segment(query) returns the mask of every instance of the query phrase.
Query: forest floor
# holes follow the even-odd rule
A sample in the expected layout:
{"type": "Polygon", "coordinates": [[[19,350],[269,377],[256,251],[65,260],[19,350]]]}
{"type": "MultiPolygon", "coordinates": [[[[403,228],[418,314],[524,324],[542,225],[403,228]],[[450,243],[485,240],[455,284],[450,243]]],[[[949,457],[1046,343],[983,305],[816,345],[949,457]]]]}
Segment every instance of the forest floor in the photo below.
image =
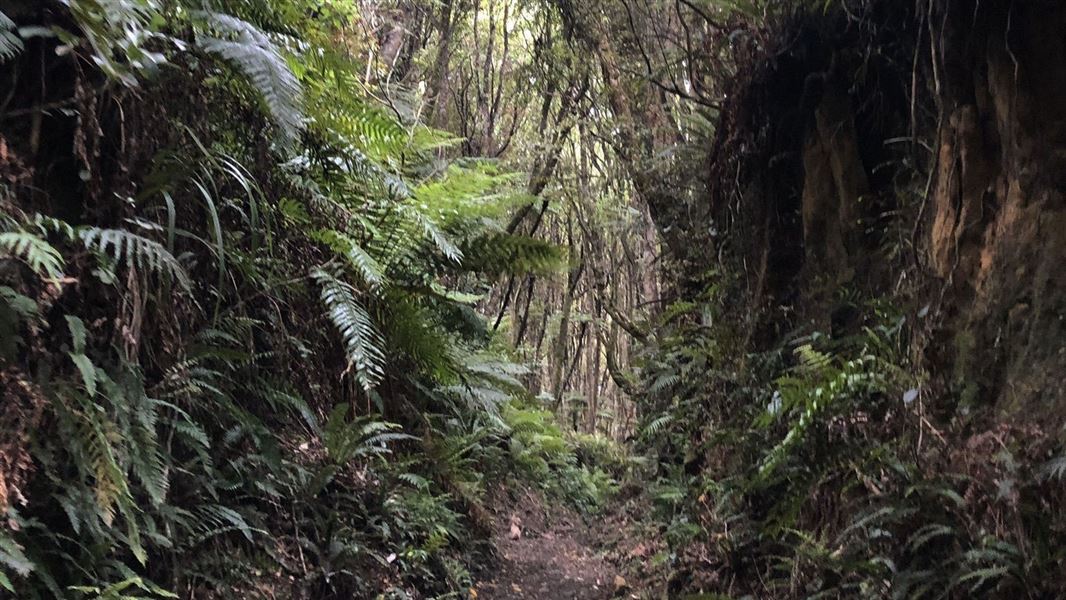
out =
{"type": "Polygon", "coordinates": [[[604,600],[615,598],[632,598],[626,579],[607,557],[618,540],[609,539],[607,522],[600,523],[586,522],[572,510],[545,502],[532,491],[516,492],[518,498],[510,510],[499,513],[493,540],[499,563],[476,585],[476,598],[490,600],[513,599],[604,600]]]}

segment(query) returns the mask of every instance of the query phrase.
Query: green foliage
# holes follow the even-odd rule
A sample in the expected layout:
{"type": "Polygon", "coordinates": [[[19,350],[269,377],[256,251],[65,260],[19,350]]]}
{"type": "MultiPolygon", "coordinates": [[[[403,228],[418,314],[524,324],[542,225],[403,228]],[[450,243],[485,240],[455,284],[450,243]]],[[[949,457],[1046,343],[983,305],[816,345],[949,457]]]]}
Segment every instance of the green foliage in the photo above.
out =
{"type": "Polygon", "coordinates": [[[39,235],[24,231],[0,233],[0,252],[12,257],[18,258],[25,262],[37,275],[54,279],[62,278],[64,261],[60,252],[39,235]]]}
{"type": "Polygon", "coordinates": [[[283,146],[290,147],[295,143],[303,124],[303,115],[300,84],[279,50],[266,34],[251,23],[230,15],[214,12],[201,12],[197,14],[204,23],[204,29],[198,37],[197,43],[206,51],[217,54],[237,67],[247,78],[259,94],[278,128],[283,146]]]}
{"type": "Polygon", "coordinates": [[[503,419],[510,431],[510,452],[515,464],[524,472],[524,478],[533,481],[541,481],[549,495],[568,500],[584,512],[594,512],[603,508],[606,502],[617,490],[617,482],[603,468],[619,461],[616,449],[608,450],[610,442],[590,436],[570,440],[555,423],[555,417],[549,411],[511,406],[503,414],[503,419]]]}
{"type": "MultiPolygon", "coordinates": [[[[361,86],[365,65],[328,47],[337,22],[307,18],[312,5],[282,0],[156,3],[150,0],[72,0],[64,4],[77,32],[55,32],[63,49],[137,92],[78,104],[79,123],[97,123],[105,139],[151,153],[133,169],[122,155],[70,155],[75,140],[49,146],[41,159],[130,174],[129,190],[106,189],[92,204],[19,186],[3,187],[0,244],[0,350],[4,381],[22,392],[9,403],[18,423],[10,433],[26,463],[2,474],[7,525],[0,531],[0,586],[20,598],[249,597],[268,587],[285,597],[370,597],[380,593],[432,595],[469,588],[470,525],[484,514],[487,469],[511,473],[515,461],[535,466],[545,478],[564,473],[587,504],[609,486],[604,476],[578,465],[572,448],[547,428],[512,454],[500,450],[512,431],[503,421],[527,371],[490,349],[485,320],[471,307],[497,274],[550,270],[560,256],[550,245],[501,233],[521,179],[486,161],[448,162],[436,153],[453,138],[417,122],[400,120],[361,86]],[[147,126],[127,129],[119,116],[162,105],[197,109],[202,122],[171,123],[169,113],[147,126]],[[261,144],[248,134],[254,124],[275,126],[278,144],[261,144]]],[[[21,39],[6,18],[0,21],[0,61],[14,57],[21,39]]]]}
{"type": "Polygon", "coordinates": [[[123,263],[130,269],[143,269],[169,276],[187,290],[191,287],[187,274],[175,257],[160,243],[133,233],[127,230],[90,228],[79,231],[80,238],[87,248],[102,255],[116,264],[123,263]]]}
{"type": "Polygon", "coordinates": [[[17,33],[15,23],[6,15],[0,10],[0,63],[10,60],[19,54],[25,46],[17,33]]]}
{"type": "Polygon", "coordinates": [[[342,336],[346,347],[349,363],[361,385],[368,391],[374,388],[384,376],[385,357],[381,348],[383,340],[366,310],[357,300],[353,288],[344,282],[324,271],[318,270],[313,275],[322,288],[322,301],[326,305],[329,317],[342,336]]]}
{"type": "Polygon", "coordinates": [[[949,450],[915,402],[925,386],[907,359],[905,320],[881,301],[862,305],[863,325],[835,338],[815,333],[792,340],[786,347],[741,358],[722,354],[734,334],[727,322],[709,329],[702,323],[723,321],[684,317],[722,308],[714,294],[706,305],[690,304],[666,312],[661,346],[655,349],[645,374],[650,397],[640,439],[658,460],[641,472],[655,481],[648,494],[670,547],[668,567],[687,569],[685,555],[714,556],[698,581],[732,581],[735,589],[758,596],[830,598],[841,597],[937,598],[1030,593],[1051,586],[1044,577],[1061,558],[1039,509],[1046,479],[1058,472],[1055,460],[1027,474],[1013,455],[1026,447],[1027,439],[1002,430],[973,436],[964,450],[949,450]],[[1002,527],[1004,520],[1015,522],[1019,527],[1002,527]]]}
{"type": "Polygon", "coordinates": [[[564,263],[564,258],[556,248],[542,241],[531,238],[501,234],[493,234],[470,240],[461,251],[467,257],[463,265],[472,270],[492,274],[511,272],[522,274],[532,273],[543,274],[558,270],[564,263]]]}
{"type": "MultiPolygon", "coordinates": [[[[149,42],[161,36],[159,30],[162,23],[161,4],[154,0],[63,0],[80,28],[80,32],[92,48],[92,60],[105,74],[116,79],[129,86],[137,86],[140,73],[153,71],[167,60],[163,54],[149,49],[149,42]]],[[[55,33],[65,44],[76,45],[79,41],[78,34],[57,29],[55,33]]]]}

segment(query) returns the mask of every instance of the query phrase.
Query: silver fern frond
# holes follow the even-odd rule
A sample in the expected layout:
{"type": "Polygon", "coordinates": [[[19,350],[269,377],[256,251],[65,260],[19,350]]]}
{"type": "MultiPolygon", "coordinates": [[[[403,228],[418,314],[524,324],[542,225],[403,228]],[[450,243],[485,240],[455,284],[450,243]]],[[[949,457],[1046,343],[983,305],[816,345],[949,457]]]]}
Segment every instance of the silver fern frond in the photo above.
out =
{"type": "Polygon", "coordinates": [[[62,278],[64,262],[63,258],[59,251],[46,240],[38,235],[24,231],[0,232],[0,258],[4,255],[22,260],[39,276],[54,279],[62,278]]]}
{"type": "Polygon", "coordinates": [[[365,390],[371,390],[384,378],[385,356],[383,349],[383,339],[369,313],[356,298],[355,291],[346,283],[324,270],[316,269],[311,275],[321,286],[321,298],[327,309],[327,314],[340,333],[344,341],[349,362],[354,371],[356,378],[365,390]]]}
{"type": "Polygon", "coordinates": [[[205,11],[198,14],[206,24],[206,29],[198,40],[198,45],[206,51],[218,55],[231,63],[244,74],[259,94],[277,125],[282,146],[291,147],[298,138],[304,122],[301,85],[277,47],[266,34],[251,23],[226,14],[205,11]]]}
{"type": "Polygon", "coordinates": [[[0,10],[0,64],[9,60],[16,56],[23,50],[24,46],[22,40],[18,34],[15,23],[6,15],[0,10]]]}
{"type": "Polygon", "coordinates": [[[125,262],[128,267],[144,268],[170,276],[187,291],[191,289],[189,278],[184,269],[178,261],[162,244],[125,230],[115,229],[105,229],[92,227],[81,230],[79,234],[83,242],[88,249],[100,252],[110,257],[117,263],[125,262]]]}

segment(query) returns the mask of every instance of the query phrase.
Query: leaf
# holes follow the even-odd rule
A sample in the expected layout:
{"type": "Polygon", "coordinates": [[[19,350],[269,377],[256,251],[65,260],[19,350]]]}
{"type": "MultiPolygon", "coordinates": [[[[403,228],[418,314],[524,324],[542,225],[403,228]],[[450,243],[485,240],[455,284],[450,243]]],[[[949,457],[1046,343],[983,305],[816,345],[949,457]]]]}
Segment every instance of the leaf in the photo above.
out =
{"type": "Polygon", "coordinates": [[[0,233],[0,253],[20,258],[39,276],[57,280],[62,278],[64,262],[63,258],[57,249],[38,235],[23,231],[0,233]]]}
{"type": "Polygon", "coordinates": [[[349,263],[371,290],[379,290],[385,283],[385,268],[354,239],[346,234],[335,230],[323,230],[315,233],[314,237],[328,245],[341,256],[347,259],[349,263]]]}
{"type": "Polygon", "coordinates": [[[312,272],[312,277],[317,280],[321,288],[321,298],[327,309],[327,314],[342,336],[350,364],[354,371],[357,379],[365,390],[372,390],[384,377],[385,356],[382,349],[383,341],[382,337],[366,309],[356,299],[354,291],[350,286],[324,270],[317,269],[312,272]]]}
{"type": "Polygon", "coordinates": [[[16,24],[6,15],[0,10],[0,64],[1,64],[13,58],[23,50],[24,45],[16,30],[16,24]]]}
{"type": "Polygon", "coordinates": [[[0,533],[0,563],[10,568],[23,577],[27,576],[34,570],[35,566],[24,554],[22,547],[4,533],[0,533]]]}
{"type": "MultiPolygon", "coordinates": [[[[162,23],[158,0],[64,0],[63,4],[68,5],[82,35],[92,48],[92,62],[108,76],[129,87],[137,86],[137,72],[152,70],[166,62],[165,55],[148,49],[148,43],[157,36],[156,27],[162,23]]],[[[62,30],[58,30],[61,39],[72,46],[81,41],[62,30]]]]}
{"type": "Polygon", "coordinates": [[[128,268],[146,268],[170,276],[187,291],[191,291],[191,284],[187,274],[176,258],[162,245],[157,242],[125,230],[115,229],[104,229],[92,227],[81,230],[80,236],[86,248],[100,252],[108,256],[117,262],[124,262],[128,268]]]}
{"type": "Polygon", "coordinates": [[[291,148],[298,139],[304,121],[300,84],[278,49],[266,34],[250,23],[230,15],[207,11],[195,13],[207,24],[205,34],[199,37],[198,43],[204,50],[218,55],[235,65],[248,79],[259,93],[278,127],[282,147],[291,148]]]}
{"type": "Polygon", "coordinates": [[[401,480],[420,490],[428,490],[430,486],[429,480],[415,473],[406,472],[398,475],[397,477],[401,480]]]}
{"type": "Polygon", "coordinates": [[[71,315],[66,315],[65,317],[72,337],[73,348],[73,352],[78,353],[84,353],[86,341],[86,328],[83,321],[78,317],[71,315]]]}
{"type": "Polygon", "coordinates": [[[68,353],[80,373],[87,392],[90,397],[94,396],[96,392],[96,386],[97,382],[95,368],[91,361],[85,354],[77,353],[68,353]]]}

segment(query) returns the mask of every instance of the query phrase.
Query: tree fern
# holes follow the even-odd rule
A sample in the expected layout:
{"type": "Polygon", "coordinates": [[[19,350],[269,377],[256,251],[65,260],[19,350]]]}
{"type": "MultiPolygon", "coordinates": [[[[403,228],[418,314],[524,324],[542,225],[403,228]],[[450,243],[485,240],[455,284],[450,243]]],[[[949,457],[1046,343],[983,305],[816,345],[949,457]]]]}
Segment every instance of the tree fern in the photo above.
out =
{"type": "Polygon", "coordinates": [[[406,128],[392,115],[360,96],[351,94],[350,90],[357,89],[363,85],[360,75],[361,68],[349,58],[329,49],[324,49],[319,53],[305,57],[308,74],[306,80],[308,104],[311,108],[312,125],[317,133],[336,142],[338,146],[350,148],[363,158],[384,164],[400,155],[410,137],[406,128]]]}
{"type": "Polygon", "coordinates": [[[384,378],[385,355],[382,349],[383,339],[368,312],[356,298],[355,292],[350,286],[326,271],[317,268],[312,274],[321,287],[321,298],[327,309],[327,314],[340,333],[344,341],[348,359],[355,376],[364,389],[371,390],[384,378]]]}
{"type": "Polygon", "coordinates": [[[480,228],[484,226],[476,220],[482,218],[497,219],[515,206],[533,201],[527,195],[511,193],[507,190],[516,182],[516,174],[500,172],[496,164],[484,161],[461,167],[453,164],[441,177],[430,179],[412,190],[413,197],[427,213],[434,214],[445,224],[460,219],[473,222],[480,228]]]}
{"type": "Polygon", "coordinates": [[[436,222],[416,207],[406,204],[402,210],[402,215],[409,219],[412,224],[419,229],[424,238],[432,243],[433,247],[448,260],[457,265],[462,263],[464,255],[462,250],[452,241],[446,233],[442,231],[436,222]]]}
{"type": "Polygon", "coordinates": [[[387,316],[382,323],[392,350],[398,355],[406,358],[419,368],[418,374],[437,381],[451,381],[461,370],[461,357],[464,350],[455,335],[441,326],[435,313],[420,302],[418,297],[405,290],[392,290],[384,299],[383,309],[387,316]]]}

